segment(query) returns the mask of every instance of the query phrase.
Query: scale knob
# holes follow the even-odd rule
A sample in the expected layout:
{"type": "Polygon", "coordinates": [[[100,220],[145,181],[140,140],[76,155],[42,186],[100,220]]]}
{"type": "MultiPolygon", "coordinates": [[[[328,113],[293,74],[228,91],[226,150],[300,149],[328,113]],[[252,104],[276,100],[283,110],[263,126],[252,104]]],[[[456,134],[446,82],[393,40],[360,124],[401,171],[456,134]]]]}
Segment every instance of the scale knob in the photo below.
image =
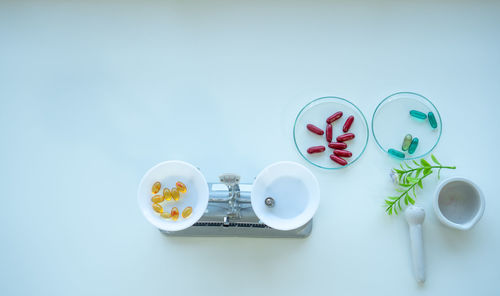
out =
{"type": "Polygon", "coordinates": [[[270,207],[274,207],[275,202],[273,198],[271,197],[267,197],[265,200],[265,202],[266,206],[270,207]]]}

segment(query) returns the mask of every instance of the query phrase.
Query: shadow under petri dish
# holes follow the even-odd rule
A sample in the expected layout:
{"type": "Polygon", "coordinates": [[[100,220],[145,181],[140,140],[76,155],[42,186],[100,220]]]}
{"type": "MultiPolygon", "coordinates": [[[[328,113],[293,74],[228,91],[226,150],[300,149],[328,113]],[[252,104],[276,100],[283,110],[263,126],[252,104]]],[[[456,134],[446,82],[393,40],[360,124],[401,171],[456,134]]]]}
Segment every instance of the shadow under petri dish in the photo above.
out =
{"type": "Polygon", "coordinates": [[[460,181],[454,181],[456,182],[451,182],[443,187],[439,195],[439,201],[438,199],[439,208],[444,217],[456,224],[464,224],[472,220],[478,212],[480,207],[480,198],[479,193],[475,188],[468,184],[460,181]]]}
{"type": "Polygon", "coordinates": [[[270,184],[266,193],[266,196],[270,196],[274,198],[275,202],[275,206],[271,208],[268,208],[269,213],[281,219],[288,219],[297,217],[304,211],[308,203],[309,198],[308,194],[309,194],[307,187],[302,180],[292,177],[281,177],[276,179],[270,184]]]}

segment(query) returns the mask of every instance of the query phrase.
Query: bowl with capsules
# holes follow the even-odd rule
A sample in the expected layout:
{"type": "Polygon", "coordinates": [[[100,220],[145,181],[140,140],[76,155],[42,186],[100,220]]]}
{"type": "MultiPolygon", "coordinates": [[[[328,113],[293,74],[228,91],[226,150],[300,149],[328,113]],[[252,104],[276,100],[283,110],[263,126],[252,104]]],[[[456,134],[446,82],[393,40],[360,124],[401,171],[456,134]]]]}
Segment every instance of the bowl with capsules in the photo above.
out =
{"type": "Polygon", "coordinates": [[[199,220],[205,211],[208,205],[209,193],[208,184],[202,173],[193,165],[183,161],[175,160],[171,160],[162,162],[149,169],[142,178],[138,188],[137,197],[140,210],[146,219],[152,224],[163,231],[177,231],[185,229],[191,226],[199,220]]]}
{"type": "Polygon", "coordinates": [[[437,145],[440,139],[442,132],[442,122],[440,114],[435,105],[427,98],[420,94],[412,92],[398,92],[388,96],[381,101],[376,108],[373,114],[372,121],[372,132],[376,143],[379,148],[390,156],[401,160],[403,159],[408,160],[421,158],[429,154],[437,145]]]}
{"type": "Polygon", "coordinates": [[[328,96],[315,99],[306,104],[299,112],[295,120],[293,128],[293,137],[296,149],[303,159],[312,165],[323,169],[334,170],[347,167],[355,163],[363,154],[367,145],[369,134],[367,121],[363,113],[355,104],[348,100],[343,98],[332,96],[328,96]]]}

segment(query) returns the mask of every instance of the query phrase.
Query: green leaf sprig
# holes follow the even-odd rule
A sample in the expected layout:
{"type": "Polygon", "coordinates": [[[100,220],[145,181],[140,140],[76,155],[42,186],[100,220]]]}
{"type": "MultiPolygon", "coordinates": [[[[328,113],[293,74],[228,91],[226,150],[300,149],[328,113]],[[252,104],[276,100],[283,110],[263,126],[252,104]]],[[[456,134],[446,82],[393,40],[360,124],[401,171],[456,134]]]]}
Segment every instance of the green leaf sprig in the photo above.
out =
{"type": "Polygon", "coordinates": [[[442,166],[435,156],[431,154],[432,162],[436,165],[431,165],[428,161],[423,158],[418,162],[413,160],[414,167],[406,162],[400,165],[401,170],[396,168],[392,170],[397,176],[398,187],[396,191],[401,194],[397,196],[389,196],[385,201],[385,210],[388,215],[396,214],[402,210],[401,200],[403,200],[405,205],[414,204],[416,197],[416,186],[423,188],[422,180],[433,173],[434,170],[437,170],[438,180],[440,177],[440,171],[443,169],[456,169],[456,166],[442,166]]]}

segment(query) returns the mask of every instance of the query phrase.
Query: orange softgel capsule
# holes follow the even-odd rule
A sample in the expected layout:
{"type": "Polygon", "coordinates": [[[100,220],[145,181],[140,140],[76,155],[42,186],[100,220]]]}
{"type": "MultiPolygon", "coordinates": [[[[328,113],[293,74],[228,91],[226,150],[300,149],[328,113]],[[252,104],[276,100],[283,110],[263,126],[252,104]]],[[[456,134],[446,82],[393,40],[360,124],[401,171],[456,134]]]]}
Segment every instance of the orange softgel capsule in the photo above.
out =
{"type": "Polygon", "coordinates": [[[174,221],[178,220],[179,216],[179,212],[177,208],[178,207],[173,207],[171,211],[171,217],[174,221]]]}
{"type": "Polygon", "coordinates": [[[163,193],[163,195],[164,199],[168,201],[172,199],[172,195],[171,191],[167,188],[164,188],[163,193]]]}
{"type": "Polygon", "coordinates": [[[167,212],[164,212],[160,214],[161,217],[166,219],[170,219],[171,218],[171,214],[167,212]]]}
{"type": "Polygon", "coordinates": [[[187,192],[187,188],[185,184],[179,181],[176,182],[176,187],[180,193],[185,193],[187,192]]]}
{"type": "Polygon", "coordinates": [[[178,201],[180,199],[180,195],[179,190],[175,187],[176,188],[172,188],[171,191],[172,199],[173,197],[174,201],[178,201]]]}
{"type": "Polygon", "coordinates": [[[164,201],[164,196],[160,195],[154,195],[151,199],[152,202],[155,203],[160,203],[164,201]]]}
{"type": "Polygon", "coordinates": [[[192,207],[187,207],[183,210],[182,215],[183,218],[187,218],[191,215],[192,211],[192,207]]]}
{"type": "Polygon", "coordinates": [[[152,187],[152,192],[153,194],[157,194],[160,191],[161,187],[161,183],[159,182],[155,182],[152,187]]]}
{"type": "Polygon", "coordinates": [[[163,213],[163,207],[160,205],[156,203],[153,203],[152,208],[153,208],[155,212],[159,213],[163,213]]]}

